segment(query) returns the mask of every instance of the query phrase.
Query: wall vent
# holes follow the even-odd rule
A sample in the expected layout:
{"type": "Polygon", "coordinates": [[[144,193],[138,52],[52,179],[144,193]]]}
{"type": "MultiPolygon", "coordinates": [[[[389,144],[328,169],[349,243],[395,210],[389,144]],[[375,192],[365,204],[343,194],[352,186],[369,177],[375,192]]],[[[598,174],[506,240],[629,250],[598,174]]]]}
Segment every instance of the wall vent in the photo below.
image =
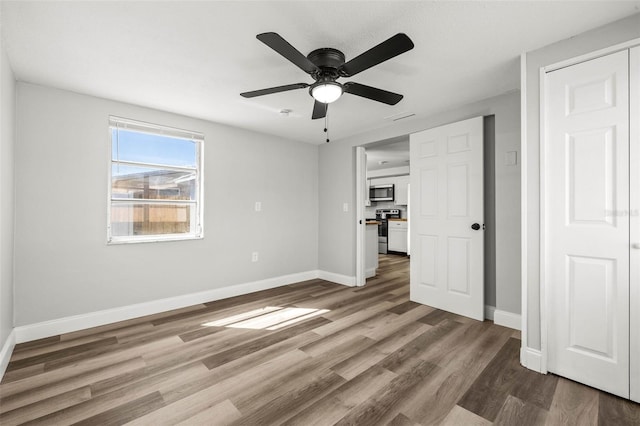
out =
{"type": "Polygon", "coordinates": [[[390,121],[397,121],[408,118],[416,115],[414,114],[416,113],[408,112],[402,112],[384,118],[385,120],[390,121]]]}

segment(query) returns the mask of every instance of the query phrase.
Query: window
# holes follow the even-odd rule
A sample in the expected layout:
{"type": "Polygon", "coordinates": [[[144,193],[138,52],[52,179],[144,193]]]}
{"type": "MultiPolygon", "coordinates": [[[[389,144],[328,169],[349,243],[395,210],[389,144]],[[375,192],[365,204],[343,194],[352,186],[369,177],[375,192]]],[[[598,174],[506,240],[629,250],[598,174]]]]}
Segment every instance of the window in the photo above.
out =
{"type": "Polygon", "coordinates": [[[107,242],[112,243],[123,243],[193,239],[202,238],[202,162],[203,138],[202,134],[115,117],[110,117],[109,127],[111,139],[111,151],[107,242]]]}

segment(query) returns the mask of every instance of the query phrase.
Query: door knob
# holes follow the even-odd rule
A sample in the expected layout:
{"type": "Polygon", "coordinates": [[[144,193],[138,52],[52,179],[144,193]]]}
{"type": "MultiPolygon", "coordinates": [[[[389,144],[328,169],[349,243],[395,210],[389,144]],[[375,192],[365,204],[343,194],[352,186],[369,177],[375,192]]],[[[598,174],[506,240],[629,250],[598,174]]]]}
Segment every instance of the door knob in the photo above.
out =
{"type": "Polygon", "coordinates": [[[477,223],[475,223],[471,225],[471,228],[474,230],[478,230],[480,229],[480,225],[477,223]]]}
{"type": "Polygon", "coordinates": [[[640,243],[633,243],[632,246],[632,248],[636,249],[640,249],[640,243]]]}

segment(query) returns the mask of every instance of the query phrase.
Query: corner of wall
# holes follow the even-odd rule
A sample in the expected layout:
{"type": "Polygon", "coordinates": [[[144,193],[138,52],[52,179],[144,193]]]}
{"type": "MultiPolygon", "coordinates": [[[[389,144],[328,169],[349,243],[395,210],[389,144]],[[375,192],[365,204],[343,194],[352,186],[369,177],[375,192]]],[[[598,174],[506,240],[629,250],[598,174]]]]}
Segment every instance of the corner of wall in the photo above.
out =
{"type": "Polygon", "coordinates": [[[15,189],[14,169],[15,159],[14,149],[16,137],[16,95],[16,81],[4,45],[4,40],[0,39],[0,349],[0,377],[3,375],[10,358],[15,343],[14,322],[14,267],[15,189]]]}
{"type": "Polygon", "coordinates": [[[15,329],[13,329],[5,341],[4,344],[0,350],[0,382],[3,377],[9,363],[12,353],[16,343],[15,334],[15,329]]]}

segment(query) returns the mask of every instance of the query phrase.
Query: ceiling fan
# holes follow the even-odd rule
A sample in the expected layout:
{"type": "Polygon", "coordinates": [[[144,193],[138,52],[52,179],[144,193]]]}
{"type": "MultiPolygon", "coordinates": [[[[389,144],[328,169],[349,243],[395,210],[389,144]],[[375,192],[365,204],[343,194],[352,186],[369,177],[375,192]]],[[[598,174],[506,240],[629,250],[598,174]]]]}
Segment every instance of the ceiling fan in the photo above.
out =
{"type": "Polygon", "coordinates": [[[404,33],[399,33],[345,63],[345,55],[339,50],[332,48],[322,48],[314,50],[310,53],[306,57],[278,34],[273,32],[268,32],[256,35],[257,39],[261,41],[308,74],[316,81],[312,84],[298,83],[241,93],[243,97],[248,98],[309,87],[309,92],[315,101],[312,115],[312,119],[324,118],[327,114],[328,104],[337,100],[343,93],[347,93],[391,105],[397,104],[404,96],[399,94],[353,82],[339,83],[335,80],[341,77],[350,77],[412,49],[414,45],[410,38],[404,33]]]}

